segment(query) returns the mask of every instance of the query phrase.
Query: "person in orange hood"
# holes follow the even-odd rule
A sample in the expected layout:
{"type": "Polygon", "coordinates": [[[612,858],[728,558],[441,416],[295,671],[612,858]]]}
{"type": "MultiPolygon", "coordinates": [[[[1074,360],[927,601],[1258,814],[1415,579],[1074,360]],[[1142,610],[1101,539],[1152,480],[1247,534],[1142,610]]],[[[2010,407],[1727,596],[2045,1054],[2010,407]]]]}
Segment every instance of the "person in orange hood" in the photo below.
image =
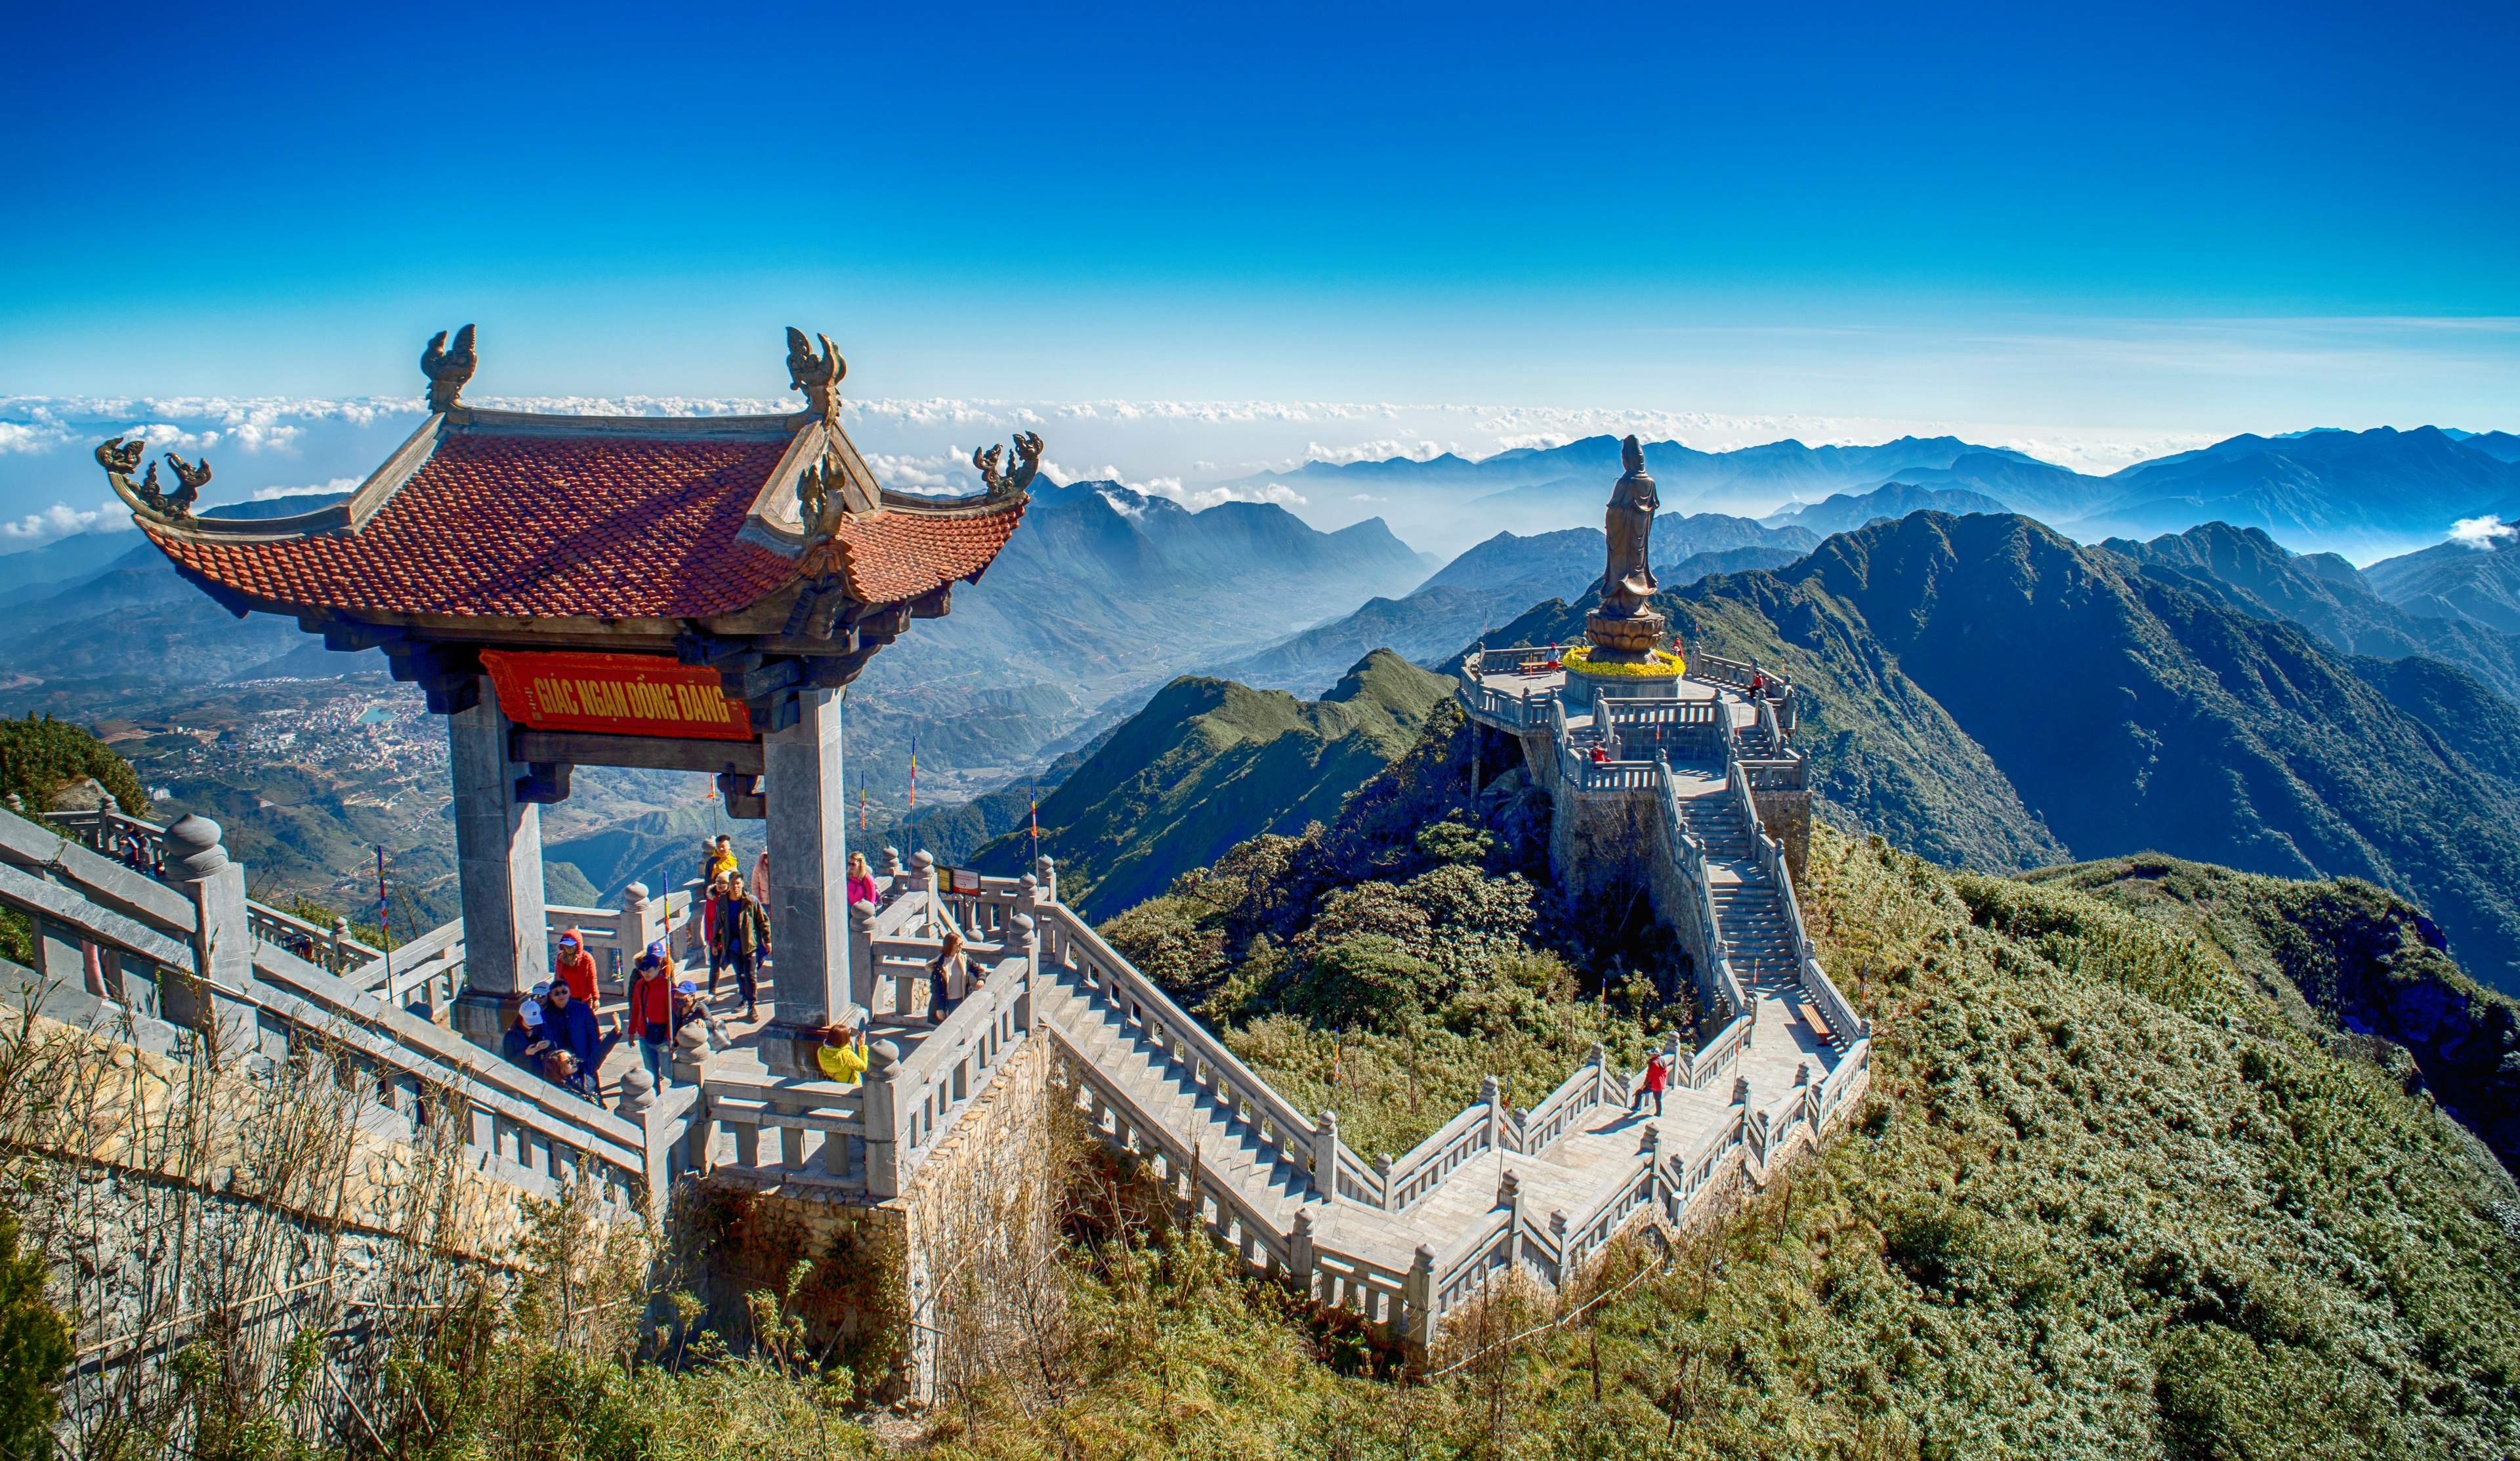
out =
{"type": "Polygon", "coordinates": [[[559,951],[555,961],[555,978],[565,983],[574,997],[587,1003],[591,1010],[595,1004],[597,991],[597,966],[590,953],[586,951],[582,930],[572,929],[564,933],[559,941],[559,951]]]}

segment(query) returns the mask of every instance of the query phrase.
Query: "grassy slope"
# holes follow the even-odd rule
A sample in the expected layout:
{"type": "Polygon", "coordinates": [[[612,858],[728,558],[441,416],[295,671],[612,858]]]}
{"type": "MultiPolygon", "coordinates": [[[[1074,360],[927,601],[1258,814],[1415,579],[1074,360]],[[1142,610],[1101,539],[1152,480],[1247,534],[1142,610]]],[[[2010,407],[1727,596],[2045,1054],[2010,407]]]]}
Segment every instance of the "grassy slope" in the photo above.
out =
{"type": "MultiPolygon", "coordinates": [[[[1449,697],[1449,681],[1379,650],[1361,663],[1322,702],[1301,702],[1282,692],[1253,690],[1228,681],[1187,677],[1171,683],[1041,803],[1042,850],[1061,862],[1062,892],[1093,916],[1106,916],[1160,892],[1182,872],[1211,862],[1239,841],[1262,832],[1291,832],[1334,816],[1341,800],[1408,748],[1429,709],[1449,697]],[[1090,883],[1081,900],[1069,889],[1090,883]]],[[[1031,855],[1030,838],[1010,834],[974,854],[973,864],[994,872],[1019,872],[1031,855]]]]}
{"type": "Polygon", "coordinates": [[[1821,830],[1809,893],[1820,938],[1877,1019],[1876,1104],[1829,1152],[1576,1327],[1530,1340],[1431,1387],[1394,1389],[1334,1373],[1340,1347],[1283,1321],[1265,1288],[1245,1290],[1192,1254],[1085,1287],[1074,1347],[1077,1388],[1031,1415],[981,1405],[954,1427],[949,1455],[1182,1456],[2489,1456],[2520,1439],[2520,1311],[2510,1188],[2440,1116],[2366,1064],[2323,1051],[2213,944],[2071,889],[1962,875],[1821,830]]]}
{"type": "Polygon", "coordinates": [[[2358,879],[2312,883],[2274,879],[2148,853],[2042,870],[2026,878],[2080,890],[2166,927],[2207,939],[2306,1029],[2341,1050],[2367,1054],[2413,1089],[2427,1089],[2509,1164],[2520,1167],[2520,1061],[2506,1058],[2520,1039],[2520,1003],[2476,983],[2442,950],[2439,930],[2406,899],[2358,879]]]}

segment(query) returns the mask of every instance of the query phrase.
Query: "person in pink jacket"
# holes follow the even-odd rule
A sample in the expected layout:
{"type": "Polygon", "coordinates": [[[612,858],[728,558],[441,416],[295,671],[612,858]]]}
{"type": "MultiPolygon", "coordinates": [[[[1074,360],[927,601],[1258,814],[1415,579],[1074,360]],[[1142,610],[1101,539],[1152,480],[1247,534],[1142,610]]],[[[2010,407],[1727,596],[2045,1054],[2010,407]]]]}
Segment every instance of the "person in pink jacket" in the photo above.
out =
{"type": "Polygon", "coordinates": [[[876,902],[878,894],[876,883],[872,876],[866,857],[860,852],[852,852],[848,857],[845,893],[847,902],[852,906],[862,902],[876,902]]]}

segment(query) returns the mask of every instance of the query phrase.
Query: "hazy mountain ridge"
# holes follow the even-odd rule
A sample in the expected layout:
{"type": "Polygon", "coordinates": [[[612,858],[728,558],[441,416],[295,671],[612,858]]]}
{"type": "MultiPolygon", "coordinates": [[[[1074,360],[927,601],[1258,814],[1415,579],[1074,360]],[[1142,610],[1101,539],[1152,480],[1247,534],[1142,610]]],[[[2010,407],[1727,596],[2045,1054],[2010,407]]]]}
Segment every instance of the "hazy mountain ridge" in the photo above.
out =
{"type": "Polygon", "coordinates": [[[2466,669],[2509,701],[2520,702],[2520,637],[2466,621],[2419,617],[2381,597],[2350,563],[2333,554],[2294,555],[2275,543],[2263,529],[2213,523],[2144,543],[2111,538],[2099,546],[2138,563],[2145,574],[2184,588],[2255,617],[2296,622],[2341,653],[2391,662],[2421,654],[2466,669]]]}
{"type": "MultiPolygon", "coordinates": [[[[1418,664],[1436,664],[1455,655],[1465,641],[1516,617],[1536,600],[1581,598],[1594,588],[1606,562],[1606,536],[1598,527],[1575,527],[1526,537],[1504,531],[1462,553],[1405,599],[1372,599],[1352,614],[1218,667],[1214,673],[1248,684],[1308,695],[1332,682],[1362,656],[1374,648],[1390,648],[1418,664]]],[[[1656,517],[1651,544],[1651,564],[1669,586],[1678,587],[1710,573],[1777,567],[1801,557],[1821,536],[1798,525],[1769,526],[1747,519],[1705,513],[1656,517]]]]}
{"type": "Polygon", "coordinates": [[[2362,571],[2365,580],[2378,595],[2417,617],[2467,623],[2504,633],[2520,633],[2520,530],[2505,521],[2501,530],[2479,541],[2451,541],[2373,564],[2362,571]]]}

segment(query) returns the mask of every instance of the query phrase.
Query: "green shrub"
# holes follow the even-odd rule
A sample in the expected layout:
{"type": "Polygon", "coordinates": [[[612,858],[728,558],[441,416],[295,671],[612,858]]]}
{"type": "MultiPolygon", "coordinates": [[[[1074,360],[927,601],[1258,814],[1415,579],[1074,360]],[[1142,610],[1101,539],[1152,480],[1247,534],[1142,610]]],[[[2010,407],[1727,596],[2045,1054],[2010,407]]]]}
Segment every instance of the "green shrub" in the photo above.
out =
{"type": "Polygon", "coordinates": [[[12,1213],[0,1209],[0,1458],[46,1458],[52,1454],[51,1427],[58,1406],[52,1390],[73,1357],[68,1325],[44,1298],[46,1266],[42,1254],[20,1254],[18,1221],[12,1213]]]}
{"type": "Polygon", "coordinates": [[[98,780],[127,814],[145,816],[151,805],[148,794],[126,761],[82,727],[31,712],[22,719],[0,718],[0,795],[16,794],[28,813],[42,813],[58,790],[91,776],[98,780]]]}

